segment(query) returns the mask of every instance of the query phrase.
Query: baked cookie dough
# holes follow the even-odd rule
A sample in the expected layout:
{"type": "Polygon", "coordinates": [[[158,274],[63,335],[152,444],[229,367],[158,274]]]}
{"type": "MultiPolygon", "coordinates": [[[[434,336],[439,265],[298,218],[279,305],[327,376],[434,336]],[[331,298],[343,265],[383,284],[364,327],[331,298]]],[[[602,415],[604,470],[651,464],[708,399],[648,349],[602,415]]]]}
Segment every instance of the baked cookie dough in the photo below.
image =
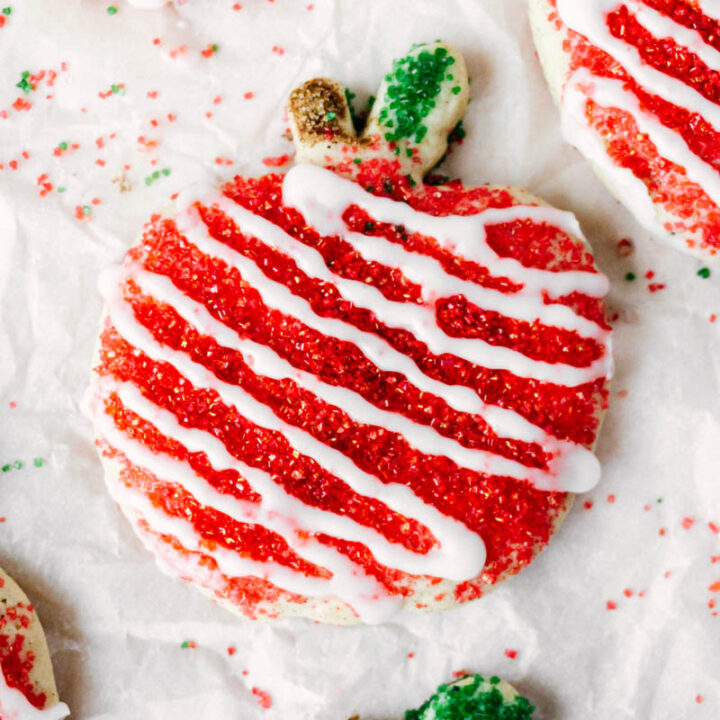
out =
{"type": "Polygon", "coordinates": [[[67,706],[59,701],[50,656],[41,623],[32,605],[22,590],[4,570],[0,567],[0,720],[59,720],[70,715],[67,706]]]}
{"type": "Polygon", "coordinates": [[[109,489],[146,545],[163,564],[231,610],[255,620],[300,615],[331,623],[382,622],[401,609],[441,610],[478,597],[527,565],[549,541],[571,504],[572,495],[596,484],[601,470],[592,450],[606,402],[612,359],[602,300],[608,288],[574,217],[517,188],[424,183],[422,179],[446,151],[448,135],[462,117],[468,98],[468,77],[461,53],[440,42],[418,46],[394,64],[381,86],[364,131],[356,135],[343,87],[329,79],[310,80],[290,95],[289,112],[299,163],[284,176],[238,177],[216,190],[181,197],[172,212],[153,218],[121,266],[110,269],[100,281],[105,304],[89,407],[109,489]]]}

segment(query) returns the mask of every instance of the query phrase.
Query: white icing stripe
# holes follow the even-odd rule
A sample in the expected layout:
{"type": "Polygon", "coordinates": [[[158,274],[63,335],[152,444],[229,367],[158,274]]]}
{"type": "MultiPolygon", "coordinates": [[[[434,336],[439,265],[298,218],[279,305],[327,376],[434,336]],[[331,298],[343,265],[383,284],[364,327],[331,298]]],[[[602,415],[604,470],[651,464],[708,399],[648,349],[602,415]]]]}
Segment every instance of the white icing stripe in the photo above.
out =
{"type": "MultiPolygon", "coordinates": [[[[242,338],[211,316],[204,307],[178,291],[168,278],[144,271],[132,271],[132,280],[147,294],[173,307],[184,320],[198,331],[214,338],[222,345],[242,353],[247,363],[262,375],[276,379],[289,378],[324,401],[344,410],[353,421],[364,424],[379,426],[404,436],[414,448],[427,455],[445,455],[459,465],[483,472],[487,471],[489,453],[464,447],[455,441],[440,434],[432,427],[415,422],[399,413],[380,410],[354,391],[324,383],[315,376],[295,368],[267,347],[242,338]]],[[[509,474],[515,467],[520,476],[530,480],[538,489],[584,491],[593,486],[599,478],[599,467],[593,454],[581,445],[559,440],[542,432],[536,432],[537,442],[555,458],[548,472],[534,470],[514,464],[498,469],[498,474],[509,474]],[[566,471],[572,468],[573,476],[565,477],[561,469],[566,471]]],[[[106,298],[112,319],[121,318],[116,325],[120,331],[134,321],[129,310],[110,295],[119,284],[116,275],[107,283],[106,298]]]]}
{"type": "Polygon", "coordinates": [[[711,69],[720,71],[720,53],[712,46],[706,43],[700,33],[675,22],[669,17],[646,5],[640,0],[625,0],[625,4],[642,26],[658,39],[671,38],[678,44],[687,48],[694,53],[711,69]]]}
{"type": "MultiPolygon", "coordinates": [[[[462,524],[446,516],[414,495],[411,489],[399,484],[384,484],[377,478],[360,470],[352,461],[340,452],[316,440],[309,434],[280,420],[268,407],[259,403],[241,388],[222,382],[202,366],[193,362],[185,355],[157,343],[148,331],[134,320],[131,313],[123,318],[122,306],[114,304],[110,313],[116,328],[125,339],[154,359],[172,363],[195,387],[215,389],[226,404],[236,407],[248,420],[262,427],[281,432],[295,450],[314,459],[324,468],[359,494],[376,498],[401,515],[412,517],[430,529],[444,550],[436,566],[432,557],[426,556],[422,566],[428,574],[467,579],[475,576],[484,562],[484,547],[482,541],[462,524]]],[[[163,428],[161,409],[153,406],[129,385],[118,392],[124,404],[153,423],[165,434],[171,437],[178,437],[178,427],[163,428]]],[[[205,439],[205,444],[196,443],[204,452],[214,439],[209,434],[197,431],[195,440],[205,439]]]]}
{"type": "MultiPolygon", "coordinates": [[[[331,394],[345,389],[325,384],[315,376],[295,368],[268,347],[240,337],[237,333],[214,318],[204,306],[178,290],[168,277],[141,270],[132,274],[133,281],[146,293],[171,306],[184,320],[204,334],[212,336],[221,344],[240,351],[248,358],[255,358],[258,369],[262,369],[262,374],[277,378],[288,377],[335,405],[340,395],[331,394]]],[[[403,373],[415,388],[442,398],[454,411],[481,416],[499,437],[509,436],[524,442],[537,443],[554,452],[564,453],[562,443],[512,410],[486,405],[472,389],[461,386],[450,386],[426,376],[406,356],[396,353],[401,362],[386,369],[403,373]]],[[[352,404],[357,401],[368,403],[359,394],[352,392],[352,404]]],[[[108,295],[109,280],[103,279],[101,293],[108,295]]],[[[384,418],[387,414],[394,417],[394,413],[383,413],[384,418]]],[[[117,273],[108,277],[118,278],[117,273]]]]}
{"type": "Polygon", "coordinates": [[[682,81],[660,72],[642,60],[636,48],[611,34],[606,23],[607,14],[617,9],[622,4],[615,0],[557,0],[558,13],[565,24],[571,29],[586,37],[590,42],[614,57],[633,78],[650,92],[702,116],[717,130],[720,130],[720,107],[706,98],[682,81]]]}
{"type": "MultiPolygon", "coordinates": [[[[123,337],[154,360],[168,362],[197,387],[207,387],[216,390],[227,404],[235,407],[252,422],[267,429],[281,431],[297,451],[315,459],[324,467],[354,488],[352,475],[360,471],[349,458],[300,429],[280,420],[269,407],[257,401],[242,388],[223,382],[186,354],[161,345],[150,332],[136,321],[130,308],[117,294],[120,286],[118,274],[105,276],[103,280],[103,290],[112,322],[123,337]]],[[[418,437],[432,455],[444,454],[460,466],[491,475],[511,477],[518,480],[528,480],[536,487],[543,490],[561,490],[584,491],[595,485],[599,479],[600,471],[598,462],[594,455],[577,447],[572,449],[569,457],[559,456],[550,471],[532,468],[486,451],[470,449],[439,435],[431,429],[396,414],[394,423],[412,446],[422,451],[416,442],[418,437]]],[[[360,398],[353,393],[348,404],[341,405],[353,417],[360,398]]],[[[384,486],[374,478],[379,487],[374,488],[376,497],[384,486]]],[[[373,414],[373,420],[383,418],[373,414]]]]}
{"type": "MultiPolygon", "coordinates": [[[[368,236],[351,232],[345,227],[342,235],[364,260],[377,262],[391,268],[400,268],[404,276],[421,287],[423,300],[431,306],[437,299],[461,295],[482,309],[497,312],[509,318],[575,331],[586,337],[602,341],[609,333],[596,323],[578,315],[570,307],[560,304],[544,304],[536,294],[521,291],[517,293],[505,293],[461,279],[446,272],[441,263],[434,258],[406,250],[403,246],[380,237],[368,236]]],[[[345,290],[349,282],[367,288],[366,283],[341,278],[330,271],[319,251],[296,240],[277,226],[245,209],[218,193],[218,198],[207,197],[206,204],[217,204],[226,216],[230,217],[243,232],[248,232],[274,248],[293,258],[300,268],[308,274],[334,284],[349,298],[345,290]]],[[[436,317],[429,307],[433,322],[436,317]]]]}
{"type": "Polygon", "coordinates": [[[717,21],[720,21],[720,0],[698,0],[698,4],[705,15],[717,21]]]}
{"type": "Polygon", "coordinates": [[[407,231],[435,238],[443,248],[490,268],[495,276],[508,278],[523,285],[527,291],[540,296],[543,290],[553,297],[579,292],[592,297],[603,297],[608,291],[608,280],[603,274],[581,271],[555,272],[524,267],[518,260],[499,256],[487,242],[485,226],[521,220],[531,220],[537,223],[547,223],[571,235],[584,239],[576,218],[571,214],[547,207],[515,206],[503,209],[490,209],[476,215],[435,217],[415,210],[405,203],[375,196],[365,191],[354,182],[342,178],[326,169],[310,164],[294,166],[286,175],[283,184],[283,204],[297,208],[322,235],[343,234],[347,230],[340,214],[350,205],[356,205],[370,214],[376,221],[403,225],[407,231]]]}
{"type": "Polygon", "coordinates": [[[564,86],[562,106],[562,126],[563,136],[592,162],[615,189],[615,195],[631,208],[638,221],[649,231],[664,238],[666,242],[672,243],[671,237],[664,229],[658,217],[656,208],[649,194],[648,187],[627,168],[616,165],[608,154],[604,139],[588,124],[586,112],[588,97],[584,89],[578,87],[577,82],[571,80],[564,86]]]}
{"type": "MultiPolygon", "coordinates": [[[[578,386],[608,375],[609,371],[607,354],[602,356],[587,368],[537,361],[508,348],[488,344],[480,340],[450,338],[437,327],[434,316],[422,308],[404,303],[394,303],[388,300],[373,286],[347,281],[337,278],[335,282],[347,299],[359,306],[371,310],[380,321],[391,327],[406,330],[427,343],[431,352],[438,354],[448,352],[482,367],[507,370],[518,376],[569,386],[578,386]]],[[[222,260],[239,271],[242,276],[260,295],[264,303],[324,334],[355,342],[365,353],[365,345],[377,340],[386,353],[390,346],[386,341],[343,321],[319,316],[306,299],[293,294],[284,284],[269,279],[252,260],[210,236],[208,229],[192,208],[188,212],[180,213],[178,227],[188,241],[205,254],[222,260]]],[[[273,241],[280,244],[279,233],[271,233],[276,236],[273,241]]]]}
{"type": "MultiPolygon", "coordinates": [[[[244,501],[218,492],[186,464],[151,451],[118,430],[108,415],[100,409],[95,416],[95,423],[99,433],[115,448],[119,449],[132,463],[143,467],[158,477],[178,483],[202,504],[216,509],[239,522],[260,524],[282,536],[300,557],[334,571],[333,562],[314,553],[307,540],[298,536],[297,529],[311,528],[314,533],[324,533],[337,538],[366,545],[380,563],[413,574],[428,574],[428,568],[444,577],[450,572],[455,580],[460,581],[477,576],[482,568],[484,554],[472,552],[481,548],[476,536],[456,521],[429,517],[430,521],[448,527],[448,532],[441,528],[440,534],[445,543],[435,547],[425,554],[412,552],[400,544],[391,542],[374,529],[358,524],[351,518],[308,505],[290,495],[265,472],[249,466],[233,457],[219,440],[199,430],[184,428],[170,412],[156,407],[141,395],[135,387],[126,383],[104,382],[100,390],[105,397],[114,391],[126,407],[151,422],[163,434],[179,442],[191,452],[204,452],[215,471],[236,470],[262,499],[260,504],[244,501]],[[465,533],[471,537],[468,555],[461,565],[451,563],[447,553],[459,551],[460,545],[466,541],[465,533]]],[[[345,555],[342,562],[349,562],[345,555]]]]}
{"type": "Polygon", "coordinates": [[[569,81],[577,87],[586,87],[590,98],[603,107],[613,107],[627,112],[633,116],[641,132],[647,134],[660,154],[685,169],[689,179],[701,186],[715,203],[720,204],[720,175],[717,170],[694,154],[680,134],[664,126],[651,114],[642,110],[636,96],[624,88],[622,81],[592,76],[587,69],[579,69],[569,81]]]}
{"type": "Polygon", "coordinates": [[[203,554],[213,559],[222,573],[228,578],[253,577],[266,579],[278,587],[289,592],[307,596],[328,597],[335,596],[347,602],[368,623],[380,622],[393,614],[400,606],[402,600],[392,595],[375,579],[332,548],[323,546],[316,542],[307,542],[306,553],[314,557],[317,564],[332,570],[333,576],[329,579],[308,576],[291,568],[269,561],[264,562],[244,557],[235,551],[215,545],[211,548],[201,541],[201,537],[189,521],[169,515],[155,506],[140,488],[129,486],[110,474],[106,474],[106,484],[113,499],[122,507],[131,509],[145,520],[153,531],[159,534],[173,536],[186,550],[203,554]]]}
{"type": "Polygon", "coordinates": [[[8,685],[0,664],[0,720],[61,720],[69,716],[70,712],[65,703],[57,703],[50,707],[40,710],[33,706],[22,692],[18,689],[8,685]]]}

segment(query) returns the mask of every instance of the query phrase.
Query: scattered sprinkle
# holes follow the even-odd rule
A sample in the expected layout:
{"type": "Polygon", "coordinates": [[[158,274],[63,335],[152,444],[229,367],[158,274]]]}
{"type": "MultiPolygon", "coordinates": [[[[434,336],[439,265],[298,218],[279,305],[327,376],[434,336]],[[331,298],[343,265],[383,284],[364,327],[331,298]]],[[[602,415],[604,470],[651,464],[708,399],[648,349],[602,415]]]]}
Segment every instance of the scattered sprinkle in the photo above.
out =
{"type": "Polygon", "coordinates": [[[263,164],[269,167],[281,167],[289,163],[292,158],[289,154],[282,154],[284,155],[273,157],[266,157],[262,159],[263,164]]]}
{"type": "Polygon", "coordinates": [[[633,281],[637,278],[636,277],[635,273],[631,272],[627,272],[625,276],[625,280],[629,282],[633,281]]]}
{"type": "Polygon", "coordinates": [[[181,649],[195,649],[196,645],[195,641],[189,640],[185,640],[181,645],[181,649]]]}
{"type": "Polygon", "coordinates": [[[511,659],[516,659],[518,654],[516,650],[512,649],[506,649],[505,652],[506,657],[510,658],[511,659]]]}
{"type": "Polygon", "coordinates": [[[706,279],[710,277],[711,273],[710,269],[706,267],[705,267],[698,269],[697,274],[698,276],[704,279],[706,279]]]}
{"type": "Polygon", "coordinates": [[[107,7],[107,12],[109,15],[113,15],[117,14],[118,10],[116,6],[112,5],[111,5],[107,7]]]}
{"type": "Polygon", "coordinates": [[[258,704],[263,708],[268,709],[272,707],[272,699],[269,693],[256,687],[252,687],[252,693],[257,699],[258,704]]]}

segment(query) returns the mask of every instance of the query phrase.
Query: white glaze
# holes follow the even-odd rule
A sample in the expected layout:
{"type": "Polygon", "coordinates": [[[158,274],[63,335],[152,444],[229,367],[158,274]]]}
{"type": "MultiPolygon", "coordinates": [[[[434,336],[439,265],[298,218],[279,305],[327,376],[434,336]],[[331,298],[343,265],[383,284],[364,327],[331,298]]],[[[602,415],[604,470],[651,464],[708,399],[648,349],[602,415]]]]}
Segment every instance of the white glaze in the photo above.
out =
{"type": "Polygon", "coordinates": [[[40,710],[33,706],[21,691],[8,685],[5,679],[4,674],[0,665],[0,720],[61,720],[69,716],[69,709],[65,703],[57,703],[50,707],[40,710]]]}
{"type": "Polygon", "coordinates": [[[671,38],[678,44],[689,49],[694,53],[711,69],[720,70],[720,53],[712,46],[706,43],[700,33],[675,22],[670,18],[645,4],[640,0],[625,0],[625,4],[632,12],[637,21],[657,39],[671,38]]]}
{"type": "MultiPolygon", "coordinates": [[[[414,447],[426,454],[447,456],[459,465],[482,471],[530,480],[537,488],[548,490],[560,488],[575,492],[582,492],[595,485],[599,477],[599,467],[593,455],[584,447],[554,438],[531,425],[516,413],[505,411],[515,422],[520,432],[510,437],[538,443],[555,457],[548,473],[532,470],[481,451],[466,448],[455,441],[441,435],[431,427],[413,421],[399,413],[382,410],[365,400],[359,393],[323,382],[313,375],[295,368],[269,348],[239,336],[232,330],[218,321],[201,305],[179,291],[168,278],[139,269],[131,271],[132,279],[143,292],[173,307],[186,322],[200,332],[213,337],[222,345],[241,352],[249,366],[262,375],[276,379],[289,378],[321,399],[344,410],[354,422],[382,427],[405,436],[414,447]],[[578,468],[585,468],[584,472],[578,473],[578,468]]],[[[118,292],[122,280],[116,271],[105,276],[101,288],[113,323],[123,336],[135,332],[135,323],[130,309],[118,292]]],[[[154,342],[154,352],[162,352],[154,342]]],[[[184,365],[178,369],[185,374],[184,365]]],[[[482,409],[474,414],[483,415],[482,409]]]]}
{"type": "MultiPolygon", "coordinates": [[[[608,333],[595,323],[578,315],[569,307],[559,304],[539,304],[536,295],[527,292],[505,293],[463,280],[446,272],[439,261],[431,257],[408,251],[402,246],[380,237],[367,236],[349,231],[343,226],[339,232],[365,261],[375,261],[392,268],[401,268],[405,277],[421,286],[423,300],[429,304],[440,298],[462,295],[482,309],[501,313],[507,317],[532,323],[536,322],[577,332],[585,337],[604,340],[608,333]]],[[[226,215],[232,219],[241,231],[262,238],[265,243],[292,257],[306,273],[336,285],[345,295],[350,283],[366,288],[375,289],[364,283],[341,278],[329,271],[321,254],[312,247],[297,242],[278,227],[248,211],[221,195],[214,199],[209,197],[203,202],[218,205],[226,215]]],[[[317,218],[312,215],[314,208],[308,203],[303,203],[301,210],[309,212],[305,219],[312,224],[317,218]]],[[[286,179],[289,199],[293,198],[294,168],[286,179]]]]}
{"type": "Polygon", "coordinates": [[[608,279],[600,273],[573,271],[560,273],[524,267],[521,263],[513,258],[500,257],[487,242],[485,228],[489,225],[528,219],[538,223],[548,223],[567,233],[584,240],[580,227],[574,215],[553,208],[534,206],[514,206],[502,209],[490,209],[472,216],[437,217],[414,210],[409,205],[370,194],[353,182],[339,177],[327,169],[312,165],[297,165],[288,172],[283,183],[283,202],[300,210],[305,218],[323,235],[344,234],[346,229],[340,213],[352,203],[365,210],[377,221],[403,225],[407,231],[435,238],[443,248],[491,268],[495,276],[508,278],[523,285],[528,293],[533,292],[538,294],[545,290],[554,298],[577,291],[592,297],[603,297],[608,291],[608,279]]]}
{"type": "Polygon", "coordinates": [[[558,0],[557,5],[559,16],[568,27],[586,37],[589,41],[615,58],[631,76],[649,91],[675,104],[702,115],[716,130],[720,130],[720,107],[703,96],[682,81],[662,73],[643,61],[635,48],[611,34],[606,23],[607,14],[617,9],[621,4],[618,0],[558,0]]]}
{"type": "MultiPolygon", "coordinates": [[[[586,89],[578,85],[578,80],[574,75],[564,86],[562,108],[562,130],[565,138],[602,171],[603,175],[611,180],[617,196],[632,209],[639,222],[650,232],[657,233],[656,209],[650,197],[646,186],[630,169],[615,164],[607,153],[605,141],[589,124],[586,113],[588,95],[586,89]]],[[[580,73],[579,78],[587,83],[588,77],[580,73]]]]}
{"type": "MultiPolygon", "coordinates": [[[[132,264],[104,273],[100,285],[113,326],[129,343],[153,359],[171,364],[195,387],[212,390],[254,424],[282,434],[296,451],[313,459],[358,494],[379,499],[390,508],[430,529],[438,544],[425,554],[411,552],[347,517],[309,506],[290,496],[268,474],[239,462],[211,434],[181,426],[173,414],[150,403],[134,385],[104,380],[96,388],[96,398],[115,392],[124,405],[194,452],[204,452],[216,470],[235,469],[262,499],[260,503],[246,503],[221,495],[189,468],[167,457],[158,456],[118,431],[98,401],[93,404],[97,433],[132,462],[159,477],[179,483],[200,502],[242,522],[257,522],[279,534],[298,555],[332,571],[331,581],[310,579],[273,564],[234,559],[229,551],[208,552],[189,522],[170,518],[147,501],[142,492],[117,485],[112,489],[120,503],[147,520],[152,531],[174,535],[188,551],[211,554],[225,575],[265,577],[283,589],[311,596],[343,599],[367,622],[379,621],[395,610],[396,599],[336,551],[297,536],[301,528],[364,544],[381,564],[416,575],[428,575],[460,581],[478,576],[485,561],[485,547],[477,535],[417,497],[407,486],[385,483],[358,468],[349,457],[282,420],[242,388],[222,381],[186,354],[161,344],[137,321],[123,289],[130,279],[143,293],[171,306],[196,330],[241,353],[246,362],[259,374],[275,378],[289,378],[325,401],[342,409],[353,421],[398,432],[422,454],[444,455],[469,470],[530,481],[539,489],[585,491],[599,480],[598,460],[585,448],[553,438],[514,412],[486,406],[470,389],[449,386],[426,377],[409,358],[393,349],[385,340],[340,321],[317,315],[307,302],[265,276],[253,261],[212,237],[189,198],[182,198],[187,205],[177,218],[179,229],[199,251],[234,266],[266,303],[326,335],[354,343],[379,369],[401,372],[420,389],[443,397],[451,406],[486,417],[510,437],[538,443],[553,456],[549,469],[537,470],[486,451],[470,449],[403,415],[378,408],[353,391],[327,383],[292,366],[270,348],[243,338],[174,286],[171,280],[132,264]]],[[[588,334],[609,346],[608,333],[566,307],[543,304],[543,293],[556,297],[576,291],[598,297],[608,289],[605,276],[589,272],[553,272],[524,268],[519,262],[499,257],[485,241],[485,225],[523,219],[550,223],[582,237],[573,216],[546,208],[524,207],[487,212],[473,218],[436,218],[414,211],[404,204],[372,197],[354,185],[321,168],[297,166],[286,178],[285,192],[322,232],[340,232],[365,252],[383,254],[379,237],[368,251],[364,238],[338,226],[343,209],[352,202],[366,209],[376,220],[404,224],[407,229],[436,237],[448,248],[467,252],[497,275],[507,276],[523,288],[507,302],[504,294],[489,290],[481,299],[498,311],[532,321],[541,319],[588,334]],[[319,206],[297,189],[308,185],[323,196],[324,216],[318,219],[319,206]]],[[[458,342],[438,330],[430,309],[389,301],[374,287],[333,275],[320,255],[263,219],[214,194],[203,198],[203,204],[215,204],[244,231],[291,258],[309,275],[335,285],[346,299],[370,310],[390,326],[405,328],[440,352],[451,350],[479,364],[502,367],[570,386],[611,374],[609,353],[589,369],[534,361],[513,350],[499,354],[496,347],[477,341],[458,342]]],[[[459,280],[446,275],[439,264],[403,250],[397,261],[421,282],[434,275],[428,299],[435,290],[459,290],[459,280]]]]}
{"type": "MultiPolygon", "coordinates": [[[[336,277],[335,283],[344,297],[357,306],[370,310],[380,321],[393,328],[407,330],[426,343],[432,353],[449,352],[474,364],[493,369],[507,370],[518,376],[570,386],[578,386],[609,375],[609,361],[605,354],[589,367],[581,368],[556,363],[552,364],[534,360],[508,348],[491,345],[479,339],[461,339],[448,337],[438,328],[433,313],[422,307],[389,301],[373,286],[336,277]]],[[[387,341],[338,320],[322,317],[315,313],[308,301],[294,294],[284,284],[269,279],[252,260],[211,237],[204,223],[193,222],[185,224],[181,222],[179,228],[188,240],[205,254],[222,260],[239,271],[243,278],[255,288],[266,305],[279,310],[317,331],[353,342],[365,353],[368,346],[379,348],[379,356],[393,350],[387,341]]],[[[311,265],[321,274],[330,279],[330,272],[323,263],[310,263],[309,254],[297,248],[287,254],[300,261],[300,268],[304,269],[311,265]]],[[[282,233],[259,234],[267,242],[284,248],[291,242],[301,248],[305,246],[282,233]]]]}
{"type": "Polygon", "coordinates": [[[625,88],[621,81],[607,78],[595,77],[585,68],[581,68],[570,78],[575,87],[584,87],[589,89],[588,96],[602,107],[620,109],[632,115],[636,122],[640,131],[648,136],[662,156],[685,168],[688,178],[702,187],[708,195],[715,203],[720,204],[720,174],[710,165],[694,154],[680,134],[668,128],[658,121],[654,115],[642,109],[636,96],[625,88]]]}

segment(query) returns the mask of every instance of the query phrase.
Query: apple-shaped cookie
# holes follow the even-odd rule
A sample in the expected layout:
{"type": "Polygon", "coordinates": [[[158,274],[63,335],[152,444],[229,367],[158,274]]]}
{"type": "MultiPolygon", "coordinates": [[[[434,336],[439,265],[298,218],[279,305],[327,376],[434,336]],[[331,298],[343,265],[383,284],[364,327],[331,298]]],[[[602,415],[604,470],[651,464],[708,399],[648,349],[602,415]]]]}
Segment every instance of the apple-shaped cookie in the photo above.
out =
{"type": "Polygon", "coordinates": [[[4,570],[0,567],[0,718],[11,720],[59,720],[68,716],[69,711],[65,703],[59,703],[50,656],[42,627],[36,612],[23,591],[4,570]]]}
{"type": "Polygon", "coordinates": [[[446,151],[448,133],[464,113],[469,82],[461,55],[439,42],[415,48],[386,75],[362,137],[355,136],[343,90],[331,80],[311,80],[292,94],[289,109],[300,162],[284,176],[238,177],[210,196],[185,198],[173,217],[154,217],[121,266],[106,273],[100,283],[106,302],[90,408],[110,490],[144,541],[164,563],[230,609],[255,619],[299,615],[337,623],[382,621],[401,608],[440,610],[474,598],[523,567],[545,546],[570,505],[572,492],[588,490],[599,479],[599,464],[591,452],[605,405],[612,358],[601,299],[608,289],[573,218],[514,188],[426,186],[421,178],[446,151]]]}
{"type": "Polygon", "coordinates": [[[531,21],[538,53],[553,94],[561,109],[564,136],[588,158],[594,169],[613,194],[657,238],[672,246],[706,259],[719,257],[720,241],[720,13],[713,4],[676,0],[530,0],[531,21]]]}

